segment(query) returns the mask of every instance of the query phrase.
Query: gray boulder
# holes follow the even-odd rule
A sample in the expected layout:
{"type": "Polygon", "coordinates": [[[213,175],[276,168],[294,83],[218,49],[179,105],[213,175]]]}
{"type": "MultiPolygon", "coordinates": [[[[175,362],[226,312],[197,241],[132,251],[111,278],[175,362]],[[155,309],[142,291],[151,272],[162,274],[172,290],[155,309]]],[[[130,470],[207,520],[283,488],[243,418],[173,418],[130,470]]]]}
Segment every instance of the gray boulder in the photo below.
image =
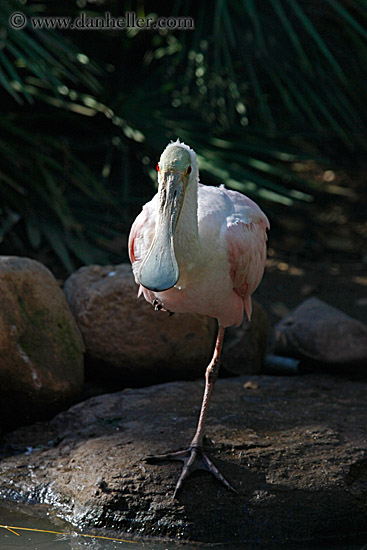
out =
{"type": "Polygon", "coordinates": [[[341,367],[348,367],[358,365],[367,368],[367,326],[317,298],[313,297],[306,300],[279,322],[274,328],[274,351],[278,354],[341,367]]]}
{"type": "Polygon", "coordinates": [[[52,416],[72,403],[80,392],[83,382],[83,355],[84,347],[80,333],[69,309],[63,293],[50,271],[38,262],[28,258],[4,257],[0,258],[0,423],[4,428],[52,416]]]}

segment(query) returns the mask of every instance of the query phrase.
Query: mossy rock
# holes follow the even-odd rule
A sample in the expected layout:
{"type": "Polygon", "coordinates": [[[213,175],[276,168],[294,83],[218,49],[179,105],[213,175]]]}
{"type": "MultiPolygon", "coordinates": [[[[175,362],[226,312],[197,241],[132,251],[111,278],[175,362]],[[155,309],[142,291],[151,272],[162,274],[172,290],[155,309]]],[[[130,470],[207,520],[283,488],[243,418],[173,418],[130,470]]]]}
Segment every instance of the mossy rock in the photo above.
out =
{"type": "Polygon", "coordinates": [[[66,407],[77,398],[83,383],[83,362],[84,344],[74,319],[69,309],[63,293],[51,272],[40,263],[27,258],[11,257],[0,257],[0,424],[5,428],[43,418],[47,418],[66,407]]]}

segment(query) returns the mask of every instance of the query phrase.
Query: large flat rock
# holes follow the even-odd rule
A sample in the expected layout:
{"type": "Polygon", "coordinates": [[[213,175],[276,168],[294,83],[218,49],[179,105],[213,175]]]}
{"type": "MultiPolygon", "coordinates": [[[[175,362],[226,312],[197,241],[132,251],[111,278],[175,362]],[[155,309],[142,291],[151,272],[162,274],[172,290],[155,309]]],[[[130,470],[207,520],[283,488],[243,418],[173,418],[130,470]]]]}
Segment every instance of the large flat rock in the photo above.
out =
{"type": "Polygon", "coordinates": [[[40,423],[8,434],[7,447],[22,453],[3,458],[0,464],[0,494],[3,499],[18,499],[44,503],[77,527],[106,527],[136,534],[162,536],[208,542],[244,542],[260,544],[340,539],[351,534],[367,532],[367,452],[366,383],[312,375],[294,378],[257,376],[218,380],[214,393],[207,424],[207,446],[210,454],[223,473],[239,491],[238,495],[230,493],[206,472],[196,472],[188,479],[175,501],[172,494],[181,467],[179,463],[148,464],[142,459],[147,455],[183,447],[190,441],[195,427],[203,387],[201,382],[176,382],[95,397],[60,414],[48,423],[40,423]]]}

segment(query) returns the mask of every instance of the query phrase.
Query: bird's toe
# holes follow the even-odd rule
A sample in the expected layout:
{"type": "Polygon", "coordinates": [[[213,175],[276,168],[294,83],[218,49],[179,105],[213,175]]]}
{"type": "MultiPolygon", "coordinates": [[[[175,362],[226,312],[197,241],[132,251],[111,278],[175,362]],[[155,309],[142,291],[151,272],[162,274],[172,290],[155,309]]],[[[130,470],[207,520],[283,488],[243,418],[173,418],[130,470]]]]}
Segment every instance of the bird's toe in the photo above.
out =
{"type": "Polygon", "coordinates": [[[152,464],[155,464],[162,461],[183,461],[183,468],[175,488],[173,497],[175,498],[178,492],[181,488],[185,479],[194,471],[200,469],[208,471],[229,490],[235,493],[238,493],[236,489],[228,482],[218,469],[204,452],[201,447],[191,446],[186,449],[164,454],[145,457],[145,461],[152,464]]]}

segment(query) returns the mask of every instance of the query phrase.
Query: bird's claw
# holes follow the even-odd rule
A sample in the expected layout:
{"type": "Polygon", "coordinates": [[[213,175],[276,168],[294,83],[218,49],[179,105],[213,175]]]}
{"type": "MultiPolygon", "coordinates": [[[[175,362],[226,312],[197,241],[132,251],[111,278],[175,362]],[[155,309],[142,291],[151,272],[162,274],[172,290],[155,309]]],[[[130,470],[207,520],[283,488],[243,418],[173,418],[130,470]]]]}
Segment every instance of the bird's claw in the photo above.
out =
{"type": "Polygon", "coordinates": [[[152,304],[154,307],[155,311],[160,311],[163,307],[158,300],[159,299],[155,299],[152,303],[152,304]]]}
{"type": "MultiPolygon", "coordinates": [[[[160,303],[158,299],[154,299],[152,303],[153,306],[155,311],[159,311],[163,309],[163,305],[160,303]]],[[[169,314],[169,316],[175,315],[173,314],[175,313],[171,311],[166,309],[165,312],[166,310],[169,314]]]]}
{"type": "Polygon", "coordinates": [[[208,471],[228,489],[234,493],[238,493],[236,489],[228,482],[213,463],[204,452],[202,448],[197,446],[191,446],[187,449],[155,456],[150,456],[145,459],[148,463],[156,463],[162,461],[182,461],[184,464],[182,471],[175,488],[173,498],[175,498],[185,479],[189,476],[191,472],[197,469],[202,469],[208,471]]]}

